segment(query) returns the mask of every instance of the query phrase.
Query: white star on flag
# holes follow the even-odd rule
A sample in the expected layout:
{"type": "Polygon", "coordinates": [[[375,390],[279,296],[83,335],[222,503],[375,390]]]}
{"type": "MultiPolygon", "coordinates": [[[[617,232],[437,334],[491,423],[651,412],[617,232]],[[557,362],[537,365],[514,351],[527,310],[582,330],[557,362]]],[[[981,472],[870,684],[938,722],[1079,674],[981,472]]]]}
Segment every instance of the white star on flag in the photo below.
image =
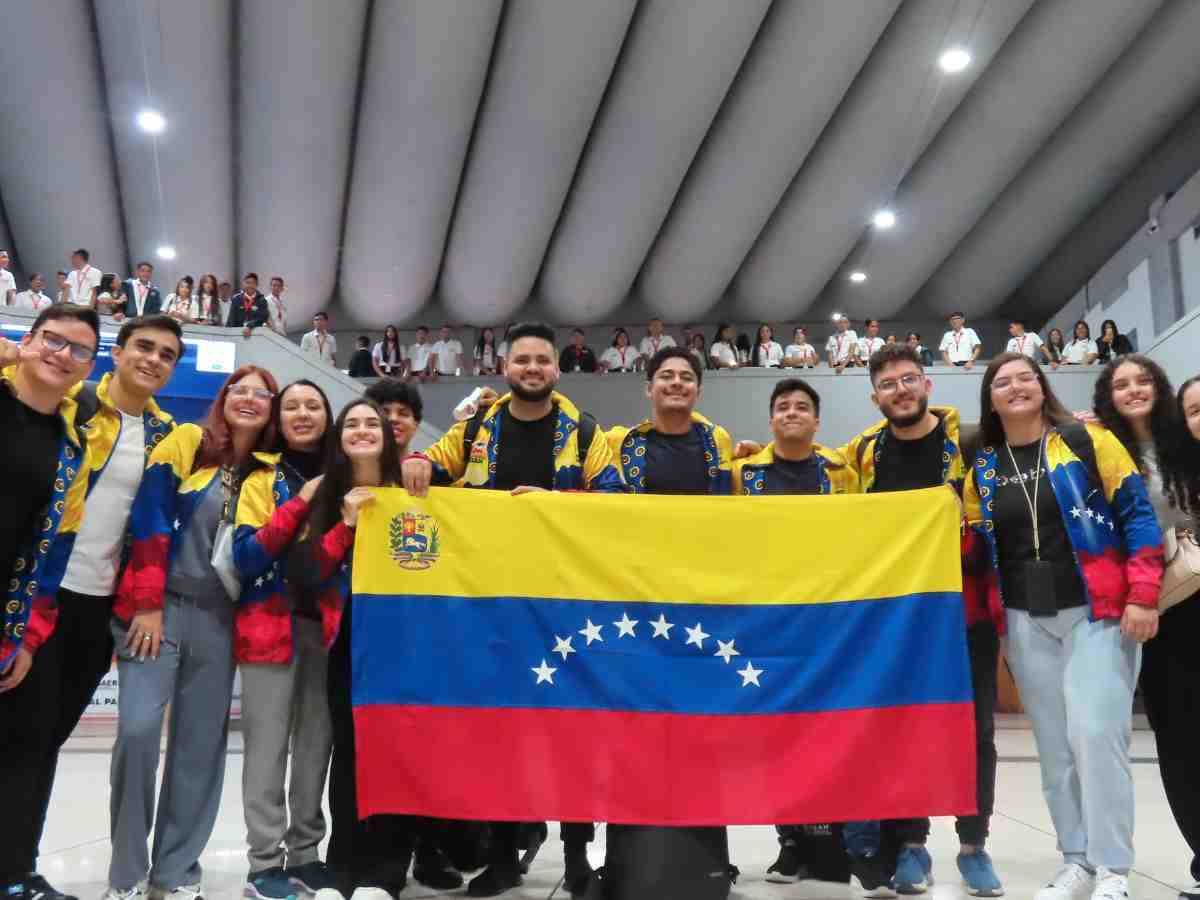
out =
{"type": "Polygon", "coordinates": [[[1081,516],[1081,510],[1077,507],[1072,507],[1071,512],[1072,516],[1078,520],[1081,516]]]}
{"type": "Polygon", "coordinates": [[[1095,519],[1095,514],[1090,508],[1085,510],[1085,514],[1091,519],[1095,519]]]}
{"type": "Polygon", "coordinates": [[[670,623],[665,620],[665,615],[661,613],[659,619],[650,623],[654,629],[653,638],[661,637],[665,639],[669,640],[669,630],[674,627],[674,623],[670,623]]]}
{"type": "Polygon", "coordinates": [[[537,677],[536,685],[547,682],[553,685],[553,676],[558,668],[549,667],[544,657],[539,667],[532,667],[531,670],[537,677]]]}
{"type": "Polygon", "coordinates": [[[631,636],[636,637],[635,627],[638,623],[638,620],[630,620],[626,612],[624,612],[621,620],[613,623],[614,626],[618,628],[618,638],[626,636],[631,636]]]}
{"type": "Polygon", "coordinates": [[[735,640],[731,639],[728,643],[717,639],[719,649],[713,655],[723,657],[725,663],[729,664],[732,656],[741,655],[734,647],[735,640]]]}
{"type": "Polygon", "coordinates": [[[1095,518],[1098,524],[1102,525],[1106,524],[1106,520],[1104,516],[1098,513],[1095,518]]]}
{"type": "Polygon", "coordinates": [[[261,588],[264,584],[264,580],[262,576],[260,576],[254,582],[256,587],[261,588]]]}
{"type": "Polygon", "coordinates": [[[556,644],[552,651],[561,655],[565,662],[569,654],[578,652],[572,646],[573,637],[562,638],[555,635],[556,644]]]}
{"type": "Polygon", "coordinates": [[[594,625],[590,619],[587,619],[585,628],[580,630],[578,633],[586,637],[588,647],[594,641],[604,642],[601,634],[602,626],[594,625]]]}
{"type": "Polygon", "coordinates": [[[758,678],[763,672],[763,670],[754,668],[751,661],[747,661],[746,667],[742,670],[738,670],[738,674],[743,678],[743,687],[748,686],[751,684],[761,687],[758,678]]]}
{"type": "Polygon", "coordinates": [[[178,531],[181,527],[181,522],[177,517],[173,522],[173,530],[178,531]]]}
{"type": "Polygon", "coordinates": [[[690,645],[695,644],[699,649],[703,650],[703,641],[711,636],[703,631],[699,622],[692,628],[685,627],[688,637],[686,644],[690,645]]]}

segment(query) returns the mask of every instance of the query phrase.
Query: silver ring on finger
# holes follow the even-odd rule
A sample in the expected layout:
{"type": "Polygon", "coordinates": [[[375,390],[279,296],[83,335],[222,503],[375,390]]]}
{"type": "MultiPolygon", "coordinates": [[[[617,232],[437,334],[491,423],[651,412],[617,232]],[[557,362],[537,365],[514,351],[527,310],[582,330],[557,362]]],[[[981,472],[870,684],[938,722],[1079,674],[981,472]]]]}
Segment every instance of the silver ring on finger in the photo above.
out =
{"type": "Polygon", "coordinates": [[[142,641],[148,641],[152,638],[151,637],[148,633],[143,633],[142,637],[142,641]]]}

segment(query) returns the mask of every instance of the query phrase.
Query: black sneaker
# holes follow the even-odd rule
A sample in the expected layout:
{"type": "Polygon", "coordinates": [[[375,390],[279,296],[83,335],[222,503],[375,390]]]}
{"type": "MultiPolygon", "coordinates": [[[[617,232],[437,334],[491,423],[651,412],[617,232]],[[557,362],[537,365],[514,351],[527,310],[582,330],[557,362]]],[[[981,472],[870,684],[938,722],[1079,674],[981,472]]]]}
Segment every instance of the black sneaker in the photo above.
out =
{"type": "Polygon", "coordinates": [[[286,867],[283,873],[291,883],[297,887],[302,894],[313,895],[322,890],[339,888],[339,882],[329,866],[318,859],[308,863],[286,867]]]}
{"type": "Polygon", "coordinates": [[[544,822],[527,825],[522,825],[519,844],[521,850],[520,863],[520,874],[527,874],[541,847],[548,838],[548,825],[544,822]]]}
{"type": "Polygon", "coordinates": [[[62,893],[50,885],[43,876],[36,873],[31,873],[26,878],[0,887],[0,897],[4,900],[79,900],[75,896],[62,893]]]}
{"type": "Polygon", "coordinates": [[[896,898],[898,894],[893,887],[892,880],[885,871],[878,855],[863,856],[850,854],[850,866],[852,875],[859,883],[863,896],[871,898],[896,898]]]}
{"type": "Polygon", "coordinates": [[[795,883],[805,879],[811,877],[808,867],[802,864],[799,850],[795,842],[790,840],[781,845],[780,853],[776,860],[768,869],[765,876],[766,881],[774,883],[795,883]]]}
{"type": "Polygon", "coordinates": [[[464,883],[463,877],[451,864],[448,858],[439,848],[422,845],[417,851],[413,872],[415,880],[433,889],[444,892],[461,888],[464,883]]]}
{"type": "Polygon", "coordinates": [[[519,866],[494,864],[489,866],[479,875],[470,881],[467,891],[467,895],[473,897],[492,897],[497,896],[524,883],[519,866]]]}
{"type": "Polygon", "coordinates": [[[573,848],[564,851],[565,871],[563,885],[565,890],[573,897],[582,897],[586,892],[593,874],[593,870],[587,857],[585,848],[578,849],[573,848]]]}

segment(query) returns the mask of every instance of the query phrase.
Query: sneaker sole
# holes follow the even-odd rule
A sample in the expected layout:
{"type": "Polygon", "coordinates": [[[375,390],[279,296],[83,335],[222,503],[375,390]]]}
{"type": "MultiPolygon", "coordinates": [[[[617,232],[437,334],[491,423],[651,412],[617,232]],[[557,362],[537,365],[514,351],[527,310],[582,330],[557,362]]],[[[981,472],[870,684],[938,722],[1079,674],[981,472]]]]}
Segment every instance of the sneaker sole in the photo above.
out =
{"type": "Polygon", "coordinates": [[[1003,888],[995,889],[972,889],[965,881],[962,883],[965,892],[970,896],[988,898],[1004,897],[1005,892],[1003,888]]]}
{"type": "Polygon", "coordinates": [[[288,900],[296,895],[291,893],[285,897],[273,897],[261,893],[252,885],[248,884],[243,887],[242,897],[248,900],[288,900]]]}
{"type": "Polygon", "coordinates": [[[931,881],[925,881],[921,882],[908,884],[898,884],[895,889],[898,894],[904,896],[912,896],[927,893],[931,885],[931,881]]]}
{"type": "Polygon", "coordinates": [[[798,883],[802,880],[799,875],[792,875],[776,870],[768,870],[764,877],[767,882],[779,884],[791,884],[798,883]]]}
{"type": "Polygon", "coordinates": [[[867,889],[860,879],[853,875],[853,880],[858,886],[861,896],[868,898],[886,898],[886,900],[893,900],[899,896],[891,887],[884,885],[871,889],[867,889]]]}

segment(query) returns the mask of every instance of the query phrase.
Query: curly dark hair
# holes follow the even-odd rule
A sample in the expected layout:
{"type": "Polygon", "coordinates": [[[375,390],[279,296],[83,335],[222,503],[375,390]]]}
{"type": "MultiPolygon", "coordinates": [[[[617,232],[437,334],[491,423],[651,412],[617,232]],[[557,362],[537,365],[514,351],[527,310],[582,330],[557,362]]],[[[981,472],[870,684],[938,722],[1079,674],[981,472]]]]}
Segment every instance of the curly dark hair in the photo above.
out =
{"type": "Polygon", "coordinates": [[[1116,357],[1106,364],[1095,384],[1093,399],[1093,411],[1104,426],[1116,436],[1134,460],[1140,471],[1146,473],[1146,465],[1141,446],[1128,421],[1116,408],[1113,399],[1113,384],[1117,369],[1128,363],[1136,366],[1151,377],[1156,399],[1150,413],[1149,420],[1155,455],[1163,484],[1164,494],[1173,506],[1180,506],[1182,487],[1186,479],[1180,464],[1183,460],[1183,422],[1174,388],[1163,368],[1149,357],[1134,353],[1116,357]]]}
{"type": "Polygon", "coordinates": [[[1200,376],[1193,376],[1182,384],[1176,396],[1175,411],[1178,416],[1179,430],[1179,440],[1176,454],[1173,459],[1172,475],[1175,487],[1175,498],[1179,500],[1179,508],[1185,510],[1195,519],[1200,519],[1200,441],[1195,438],[1187,427],[1184,400],[1185,396],[1190,389],[1200,384],[1200,376]]]}

